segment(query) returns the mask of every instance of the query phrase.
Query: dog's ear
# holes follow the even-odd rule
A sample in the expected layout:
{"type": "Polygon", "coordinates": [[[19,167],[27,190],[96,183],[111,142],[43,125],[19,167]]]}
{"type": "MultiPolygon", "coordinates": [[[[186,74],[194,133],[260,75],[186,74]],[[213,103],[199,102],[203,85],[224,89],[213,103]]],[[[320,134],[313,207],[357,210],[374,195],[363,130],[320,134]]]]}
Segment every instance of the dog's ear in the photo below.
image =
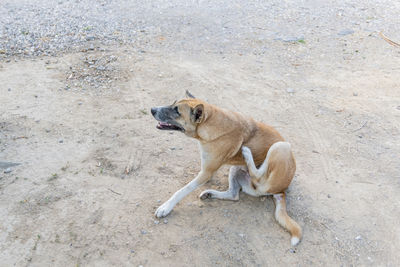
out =
{"type": "Polygon", "coordinates": [[[186,90],[185,95],[185,97],[190,98],[191,98],[195,99],[195,95],[194,97],[188,90],[186,90]]]}
{"type": "Polygon", "coordinates": [[[191,109],[191,118],[194,123],[201,123],[204,117],[204,106],[203,104],[199,104],[193,109],[191,109]]]}

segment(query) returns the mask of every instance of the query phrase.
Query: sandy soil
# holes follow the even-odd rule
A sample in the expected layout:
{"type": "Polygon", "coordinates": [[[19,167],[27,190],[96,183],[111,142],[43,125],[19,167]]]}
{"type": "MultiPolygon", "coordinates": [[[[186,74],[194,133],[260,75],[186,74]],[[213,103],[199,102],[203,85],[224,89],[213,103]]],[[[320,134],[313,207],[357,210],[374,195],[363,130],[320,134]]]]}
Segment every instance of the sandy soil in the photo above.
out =
{"type": "Polygon", "coordinates": [[[114,47],[59,56],[4,62],[0,66],[0,159],[3,163],[0,176],[0,261],[2,266],[208,266],[214,265],[231,266],[395,266],[399,263],[400,231],[398,224],[400,217],[400,87],[399,50],[383,41],[376,35],[362,32],[347,38],[357,39],[358,47],[339,47],[331,53],[323,53],[327,46],[321,45],[310,51],[304,43],[276,42],[267,55],[162,53],[114,47]],[[166,219],[158,220],[153,216],[155,209],[195,176],[199,169],[199,152],[196,142],[179,133],[158,131],[149,110],[151,106],[167,104],[181,97],[186,89],[199,97],[219,106],[244,113],[274,126],[292,143],[298,166],[296,177],[288,193],[288,211],[303,227],[304,237],[297,249],[290,248],[289,235],[273,219],[274,204],[270,198],[254,198],[241,194],[239,203],[214,200],[200,201],[197,195],[206,188],[223,189],[227,187],[227,167],[223,168],[211,181],[183,200],[166,219]],[[111,57],[108,68],[90,74],[90,61],[111,57]],[[108,84],[96,88],[83,79],[87,76],[94,76],[108,84]],[[21,163],[8,168],[4,162],[21,163]]]}

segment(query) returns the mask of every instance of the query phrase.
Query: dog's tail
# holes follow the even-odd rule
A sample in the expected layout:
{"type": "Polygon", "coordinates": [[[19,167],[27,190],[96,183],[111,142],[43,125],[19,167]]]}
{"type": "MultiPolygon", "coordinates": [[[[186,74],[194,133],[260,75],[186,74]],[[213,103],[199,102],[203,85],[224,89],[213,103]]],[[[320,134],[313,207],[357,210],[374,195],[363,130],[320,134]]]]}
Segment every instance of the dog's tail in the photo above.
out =
{"type": "Polygon", "coordinates": [[[292,246],[296,246],[300,241],[302,236],[302,231],[300,227],[287,213],[286,208],[286,204],[285,193],[281,193],[277,194],[274,194],[273,197],[276,208],[275,209],[275,217],[278,222],[280,225],[291,233],[291,244],[292,246]]]}

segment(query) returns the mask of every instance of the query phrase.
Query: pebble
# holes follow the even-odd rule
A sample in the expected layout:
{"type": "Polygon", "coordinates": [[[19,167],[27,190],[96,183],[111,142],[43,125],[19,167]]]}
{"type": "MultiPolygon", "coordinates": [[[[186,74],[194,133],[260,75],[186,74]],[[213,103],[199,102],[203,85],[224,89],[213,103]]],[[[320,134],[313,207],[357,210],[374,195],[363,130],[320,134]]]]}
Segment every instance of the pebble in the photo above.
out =
{"type": "Polygon", "coordinates": [[[4,173],[10,173],[12,171],[11,168],[6,168],[8,169],[4,170],[4,173]]]}
{"type": "Polygon", "coordinates": [[[355,240],[361,240],[363,238],[359,235],[355,237],[355,240]]]}
{"type": "Polygon", "coordinates": [[[154,220],[154,224],[158,225],[160,222],[158,220],[154,220]]]}
{"type": "Polygon", "coordinates": [[[283,36],[279,36],[274,39],[275,40],[277,40],[285,42],[297,42],[301,40],[304,40],[304,36],[297,36],[299,37],[293,36],[287,36],[281,37],[283,36]]]}
{"type": "Polygon", "coordinates": [[[164,219],[163,222],[165,224],[169,223],[168,222],[168,219],[164,219]]]}
{"type": "Polygon", "coordinates": [[[354,30],[348,29],[343,29],[345,30],[342,30],[337,34],[341,36],[349,35],[354,33],[354,30]]]}
{"type": "Polygon", "coordinates": [[[326,196],[329,198],[331,198],[331,195],[329,194],[326,196]]]}
{"type": "Polygon", "coordinates": [[[246,237],[245,236],[245,234],[241,233],[239,234],[238,235],[242,238],[246,237]]]}
{"type": "Polygon", "coordinates": [[[396,107],[398,108],[396,109],[400,110],[400,105],[396,107]]]}
{"type": "Polygon", "coordinates": [[[358,96],[358,93],[354,92],[353,91],[353,96],[358,96]]]}
{"type": "Polygon", "coordinates": [[[286,89],[287,93],[293,93],[296,91],[292,88],[288,88],[286,89]]]}
{"type": "Polygon", "coordinates": [[[147,234],[147,231],[145,230],[141,230],[141,234],[143,234],[143,235],[147,234]]]}
{"type": "Polygon", "coordinates": [[[61,139],[57,142],[61,143],[65,142],[61,139]]]}

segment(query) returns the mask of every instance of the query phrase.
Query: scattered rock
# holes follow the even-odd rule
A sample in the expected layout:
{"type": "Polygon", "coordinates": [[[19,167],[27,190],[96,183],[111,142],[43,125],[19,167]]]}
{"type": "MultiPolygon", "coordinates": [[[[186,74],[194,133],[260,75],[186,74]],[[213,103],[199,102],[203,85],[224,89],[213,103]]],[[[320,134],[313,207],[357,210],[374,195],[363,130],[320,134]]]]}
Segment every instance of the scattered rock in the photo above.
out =
{"type": "Polygon", "coordinates": [[[12,171],[11,168],[8,168],[4,170],[4,173],[10,173],[12,171]]]}
{"type": "Polygon", "coordinates": [[[354,92],[353,91],[353,96],[358,96],[358,93],[354,92]]]}
{"type": "Polygon", "coordinates": [[[168,222],[168,219],[164,219],[163,222],[165,224],[169,223],[168,222]]]}
{"type": "Polygon", "coordinates": [[[354,33],[354,30],[348,29],[343,29],[345,30],[342,30],[337,34],[341,36],[349,35],[354,33]]]}
{"type": "Polygon", "coordinates": [[[329,194],[326,196],[329,198],[331,198],[331,195],[329,194]]]}
{"type": "Polygon", "coordinates": [[[0,169],[6,169],[11,167],[20,165],[20,163],[6,162],[4,162],[0,161],[0,169]]]}
{"type": "Polygon", "coordinates": [[[245,234],[241,233],[237,234],[242,238],[246,237],[245,236],[245,234]]]}
{"type": "Polygon", "coordinates": [[[158,225],[160,222],[158,220],[154,220],[154,224],[158,225]]]}
{"type": "Polygon", "coordinates": [[[293,88],[288,88],[286,89],[287,93],[293,94],[295,91],[293,88]]]}
{"type": "Polygon", "coordinates": [[[61,139],[57,142],[61,143],[65,142],[61,139]]]}
{"type": "Polygon", "coordinates": [[[304,42],[304,36],[297,36],[299,37],[291,36],[279,36],[274,39],[275,40],[277,40],[285,42],[297,42],[301,41],[304,42]]]}
{"type": "Polygon", "coordinates": [[[147,231],[145,230],[141,230],[141,234],[143,234],[143,235],[147,234],[147,231]]]}
{"type": "Polygon", "coordinates": [[[296,249],[294,248],[290,248],[289,252],[290,250],[290,253],[296,253],[296,249]]]}
{"type": "Polygon", "coordinates": [[[355,237],[355,240],[362,240],[362,237],[359,235],[355,237]]]}
{"type": "Polygon", "coordinates": [[[396,107],[398,108],[396,109],[400,110],[400,105],[396,107]]]}

